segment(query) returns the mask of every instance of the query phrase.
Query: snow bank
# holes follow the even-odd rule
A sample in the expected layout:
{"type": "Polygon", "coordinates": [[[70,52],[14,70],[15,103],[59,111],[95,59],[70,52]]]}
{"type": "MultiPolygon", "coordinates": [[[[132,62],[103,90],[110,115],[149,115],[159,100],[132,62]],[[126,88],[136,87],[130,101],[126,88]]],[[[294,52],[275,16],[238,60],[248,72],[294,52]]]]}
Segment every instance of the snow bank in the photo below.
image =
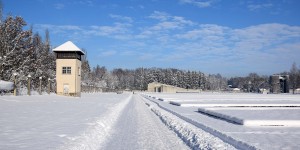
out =
{"type": "Polygon", "coordinates": [[[170,102],[170,104],[171,104],[184,107],[300,107],[300,104],[295,103],[291,104],[251,104],[247,103],[243,104],[196,104],[198,103],[194,104],[194,103],[187,104],[175,102],[170,102]]]}
{"type": "Polygon", "coordinates": [[[212,93],[204,92],[202,93],[196,93],[198,94],[192,93],[187,94],[179,93],[174,94],[168,93],[146,93],[149,95],[157,97],[162,98],[165,100],[173,101],[177,101],[179,100],[183,102],[190,101],[198,102],[200,101],[204,102],[219,101],[227,102],[244,101],[249,101],[247,100],[260,102],[265,101],[299,101],[296,99],[299,99],[299,95],[287,94],[263,94],[243,93],[212,93]]]}
{"type": "Polygon", "coordinates": [[[242,119],[235,117],[234,117],[220,113],[205,109],[206,108],[198,108],[198,111],[202,113],[217,117],[223,119],[227,120],[228,121],[242,125],[243,125],[243,119],[242,119]]]}
{"type": "MultiPolygon", "coordinates": [[[[217,145],[227,146],[225,145],[227,144],[232,147],[228,148],[230,149],[235,147],[238,149],[242,149],[253,150],[257,148],[253,146],[241,141],[237,139],[235,139],[221,132],[203,124],[194,120],[191,118],[187,117],[167,108],[162,106],[157,102],[150,98],[146,95],[143,95],[144,97],[152,102],[156,103],[158,107],[161,108],[159,111],[167,112],[171,113],[169,117],[175,117],[179,119],[171,119],[170,118],[170,122],[174,122],[178,125],[183,127],[189,129],[194,127],[195,130],[201,131],[201,133],[190,134],[189,132],[185,130],[181,130],[175,131],[178,135],[180,137],[190,146],[194,149],[227,149],[225,148],[215,148],[218,147],[217,145]],[[204,139],[198,139],[198,135],[200,138],[202,137],[206,137],[204,136],[209,134],[210,138],[204,139]],[[201,147],[192,147],[193,145],[195,146],[199,145],[201,147]],[[176,123],[176,121],[180,121],[182,123],[176,123]],[[213,141],[218,140],[218,143],[213,141]],[[181,135],[185,135],[182,138],[181,135]],[[189,139],[186,142],[185,139],[189,139]],[[204,146],[207,145],[208,147],[204,146]],[[193,143],[188,143],[191,142],[193,143]]],[[[162,115],[157,114],[160,116],[162,115]]]]}
{"type": "Polygon", "coordinates": [[[220,139],[188,123],[173,115],[166,111],[161,109],[153,104],[151,104],[148,102],[146,102],[146,105],[150,107],[153,112],[158,116],[167,127],[175,132],[187,145],[193,149],[226,149],[230,150],[233,149],[237,149],[231,145],[227,143],[225,143],[220,139]]]}
{"type": "Polygon", "coordinates": [[[219,100],[210,101],[206,100],[208,101],[170,101],[169,103],[173,105],[184,107],[300,107],[300,101],[283,100],[279,101],[270,101],[272,100],[266,101],[248,100],[233,101],[229,101],[219,100]]]}
{"type": "Polygon", "coordinates": [[[300,127],[300,120],[243,120],[243,125],[248,126],[276,126],[293,127],[300,127]]]}
{"type": "Polygon", "coordinates": [[[236,123],[241,125],[248,126],[275,126],[296,127],[300,127],[300,109],[298,108],[293,108],[289,109],[288,108],[282,109],[277,109],[271,108],[257,109],[259,108],[251,109],[252,108],[244,109],[238,109],[230,108],[232,109],[214,108],[198,108],[199,112],[203,113],[223,119],[227,121],[236,123]]]}
{"type": "Polygon", "coordinates": [[[81,135],[71,138],[71,141],[60,148],[62,150],[96,150],[101,149],[101,145],[102,147],[106,141],[107,138],[112,135],[112,128],[116,123],[122,111],[129,102],[132,97],[132,95],[130,95],[127,99],[111,109],[107,112],[102,117],[95,119],[94,123],[89,124],[92,125],[84,131],[81,135]]]}
{"type": "Polygon", "coordinates": [[[168,102],[173,105],[180,106],[181,106],[181,103],[173,101],[168,102]]]}
{"type": "Polygon", "coordinates": [[[11,82],[0,80],[0,90],[13,90],[14,86],[13,82],[11,82]]]}
{"type": "Polygon", "coordinates": [[[288,106],[294,106],[291,104],[300,104],[300,95],[284,94],[266,94],[268,95],[260,94],[238,93],[210,93],[188,94],[151,93],[145,93],[150,101],[157,103],[159,107],[207,132],[234,146],[239,149],[299,149],[300,134],[298,125],[294,125],[298,123],[291,120],[300,120],[299,116],[300,116],[296,109],[300,109],[299,107],[285,107],[288,106]],[[165,99],[174,99],[173,102],[177,102],[179,105],[192,103],[207,104],[218,106],[208,110],[214,111],[232,118],[235,117],[237,123],[239,118],[241,123],[248,125],[241,125],[216,116],[197,113],[199,107],[178,107],[163,101],[159,101],[151,98],[153,96],[165,99]],[[241,106],[245,104],[266,104],[270,106],[269,104],[275,104],[281,106],[284,104],[288,104],[284,107],[236,107],[219,107],[218,104],[242,104],[241,106]],[[277,126],[272,120],[279,121],[277,126]],[[261,121],[265,123],[269,123],[269,125],[263,125],[261,121]],[[285,126],[280,126],[285,122],[286,122],[285,126]],[[264,126],[254,125],[256,124],[260,124],[264,126]]]}

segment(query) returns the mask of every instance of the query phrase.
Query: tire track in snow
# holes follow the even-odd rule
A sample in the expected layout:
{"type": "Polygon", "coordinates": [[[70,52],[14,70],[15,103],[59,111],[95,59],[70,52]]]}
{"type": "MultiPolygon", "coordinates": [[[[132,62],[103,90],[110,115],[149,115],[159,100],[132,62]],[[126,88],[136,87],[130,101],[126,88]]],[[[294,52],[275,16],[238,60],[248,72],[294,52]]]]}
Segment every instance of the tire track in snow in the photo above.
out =
{"type": "Polygon", "coordinates": [[[74,137],[69,137],[69,141],[59,149],[64,150],[97,150],[101,148],[109,137],[112,135],[112,127],[115,125],[123,110],[127,105],[131,99],[133,94],[129,94],[131,95],[116,106],[111,108],[103,115],[97,119],[84,131],[78,136],[74,137]]]}

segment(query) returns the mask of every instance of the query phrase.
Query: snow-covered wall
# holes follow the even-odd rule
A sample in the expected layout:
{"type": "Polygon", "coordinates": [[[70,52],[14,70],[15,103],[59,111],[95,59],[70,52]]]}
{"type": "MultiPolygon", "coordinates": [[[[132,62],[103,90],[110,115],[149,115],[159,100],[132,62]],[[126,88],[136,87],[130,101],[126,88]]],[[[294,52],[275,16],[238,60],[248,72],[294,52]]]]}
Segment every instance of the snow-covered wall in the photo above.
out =
{"type": "Polygon", "coordinates": [[[11,90],[15,87],[14,86],[13,82],[11,82],[0,80],[0,90],[11,90]]]}

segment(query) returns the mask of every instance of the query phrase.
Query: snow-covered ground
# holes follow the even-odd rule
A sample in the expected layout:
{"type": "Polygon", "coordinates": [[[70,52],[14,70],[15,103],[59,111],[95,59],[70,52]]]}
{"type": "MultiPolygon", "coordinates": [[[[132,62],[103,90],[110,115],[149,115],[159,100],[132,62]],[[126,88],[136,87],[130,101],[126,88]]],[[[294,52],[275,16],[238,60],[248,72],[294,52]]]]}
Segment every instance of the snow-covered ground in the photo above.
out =
{"type": "Polygon", "coordinates": [[[139,94],[125,93],[121,94],[111,93],[96,93],[94,94],[83,94],[81,98],[68,97],[52,95],[16,96],[0,96],[0,149],[23,149],[27,150],[38,149],[78,150],[87,149],[95,150],[100,149],[211,149],[300,149],[300,128],[294,121],[299,121],[299,106],[281,107],[276,106],[268,107],[255,107],[247,106],[243,107],[229,106],[195,106],[185,107],[169,104],[173,101],[182,104],[253,104],[299,104],[300,95],[270,95],[248,94],[205,93],[189,94],[167,94],[151,93],[139,94]],[[285,124],[294,124],[295,126],[250,126],[244,125],[267,121],[281,121],[285,124]],[[234,119],[244,121],[238,124],[234,119]]]}
{"type": "Polygon", "coordinates": [[[280,94],[255,94],[233,93],[185,93],[172,94],[154,93],[145,93],[146,98],[158,104],[158,106],[177,116],[207,132],[240,149],[300,149],[300,127],[298,126],[300,118],[300,107],[297,105],[300,104],[300,95],[280,94]],[[174,105],[170,104],[170,100],[171,102],[179,105],[174,105]],[[244,126],[246,125],[256,125],[254,126],[244,126]],[[180,106],[182,104],[185,106],[180,106]],[[241,123],[236,123],[240,121],[241,123]]]}
{"type": "Polygon", "coordinates": [[[133,98],[125,108],[115,127],[113,134],[108,138],[108,142],[100,149],[115,150],[125,149],[136,150],[145,149],[176,150],[180,150],[189,149],[187,145],[177,137],[175,133],[170,130],[165,126],[163,124],[158,117],[154,115],[143,101],[142,101],[140,96],[134,94],[133,98]]]}
{"type": "Polygon", "coordinates": [[[0,96],[0,149],[26,149],[30,150],[37,149],[98,149],[101,145],[111,133],[112,129],[112,125],[116,122],[122,110],[131,99],[131,94],[114,94],[83,94],[81,98],[66,97],[53,95],[31,96],[0,96]]]}
{"type": "Polygon", "coordinates": [[[67,97],[63,96],[49,95],[19,96],[0,96],[0,149],[19,149],[32,150],[37,149],[86,150],[111,149],[181,149],[189,149],[189,147],[178,137],[176,133],[168,129],[156,115],[149,108],[145,103],[141,96],[130,93],[117,94],[115,93],[100,93],[95,94],[83,94],[81,98],[67,97]]]}

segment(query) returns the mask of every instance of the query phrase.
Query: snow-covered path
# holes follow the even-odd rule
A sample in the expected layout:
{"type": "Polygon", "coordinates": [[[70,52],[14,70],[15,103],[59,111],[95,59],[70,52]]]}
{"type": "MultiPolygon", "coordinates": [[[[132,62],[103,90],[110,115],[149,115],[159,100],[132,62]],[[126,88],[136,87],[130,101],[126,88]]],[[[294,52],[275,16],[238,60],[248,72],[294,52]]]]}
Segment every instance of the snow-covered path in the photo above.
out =
{"type": "Polygon", "coordinates": [[[161,121],[158,116],[157,116],[146,106],[140,96],[134,95],[131,100],[125,108],[122,113],[118,121],[114,127],[114,133],[108,138],[106,143],[103,149],[133,149],[131,150],[138,149],[161,149],[159,150],[168,149],[189,149],[176,135],[176,134],[168,129],[161,121]]]}

